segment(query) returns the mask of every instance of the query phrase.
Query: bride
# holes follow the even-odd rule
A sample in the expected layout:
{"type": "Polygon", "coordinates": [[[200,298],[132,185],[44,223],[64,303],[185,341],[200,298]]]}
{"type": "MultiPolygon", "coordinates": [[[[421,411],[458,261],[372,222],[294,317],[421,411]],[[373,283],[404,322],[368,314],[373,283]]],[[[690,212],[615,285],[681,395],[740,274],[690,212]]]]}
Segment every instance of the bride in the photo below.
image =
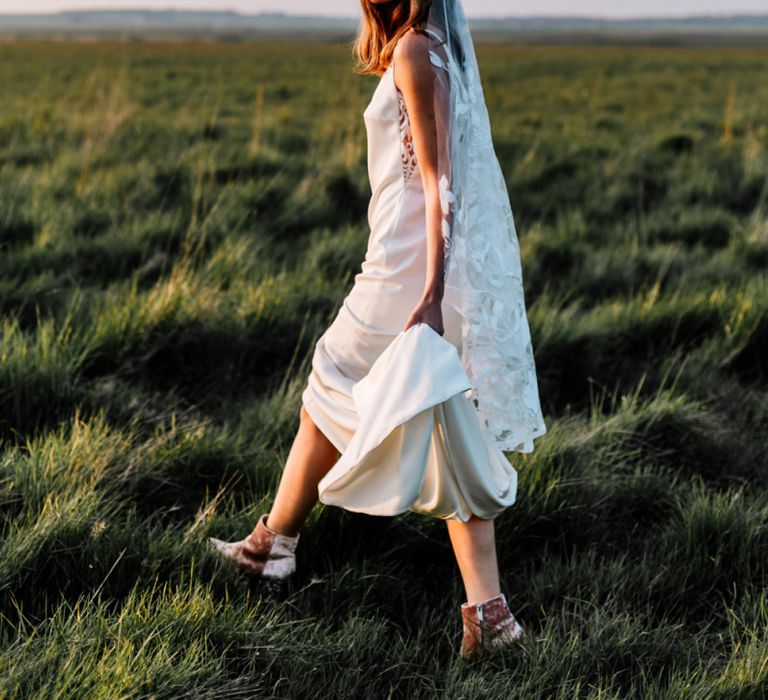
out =
{"type": "Polygon", "coordinates": [[[363,18],[355,46],[361,73],[381,76],[364,114],[368,143],[368,171],[372,194],[368,211],[370,233],[365,260],[333,323],[317,341],[302,401],[299,426],[272,506],[246,538],[233,543],[211,538],[211,546],[227,561],[258,578],[285,579],[295,571],[295,553],[302,524],[317,501],[372,515],[393,516],[409,510],[445,520],[468,600],[460,608],[463,625],[460,655],[467,657],[514,645],[524,635],[500,587],[493,519],[516,501],[517,474],[504,452],[532,452],[534,439],[545,433],[524,301],[518,244],[504,179],[495,155],[473,44],[460,0],[362,0],[363,18]]]}

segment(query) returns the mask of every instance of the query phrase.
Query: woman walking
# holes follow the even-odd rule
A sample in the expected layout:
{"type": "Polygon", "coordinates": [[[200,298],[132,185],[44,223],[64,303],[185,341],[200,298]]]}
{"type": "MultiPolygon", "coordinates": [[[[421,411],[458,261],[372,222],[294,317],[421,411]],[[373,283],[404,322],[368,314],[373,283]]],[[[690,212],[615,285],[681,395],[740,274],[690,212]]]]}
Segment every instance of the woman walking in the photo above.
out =
{"type": "Polygon", "coordinates": [[[392,516],[409,510],[445,520],[468,599],[461,606],[463,629],[460,652],[464,658],[511,645],[524,634],[500,587],[493,519],[516,500],[517,474],[504,451],[532,452],[534,440],[546,431],[540,408],[534,361],[525,309],[518,243],[504,180],[495,153],[473,45],[460,0],[362,0],[363,19],[355,47],[363,73],[382,76],[364,113],[368,142],[368,170],[372,193],[368,213],[370,236],[363,266],[335,319],[316,344],[309,379],[302,396],[299,428],[287,460],[274,502],[245,539],[233,543],[210,538],[214,548],[225,559],[255,577],[283,579],[293,574],[301,526],[317,501],[358,512],[392,516]]]}

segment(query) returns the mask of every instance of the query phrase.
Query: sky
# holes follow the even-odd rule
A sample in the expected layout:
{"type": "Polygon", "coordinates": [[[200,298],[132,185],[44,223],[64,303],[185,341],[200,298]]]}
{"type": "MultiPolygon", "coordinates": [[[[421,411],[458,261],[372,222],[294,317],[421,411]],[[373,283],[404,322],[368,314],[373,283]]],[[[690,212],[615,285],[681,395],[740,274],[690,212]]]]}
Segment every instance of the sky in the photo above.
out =
{"type": "MultiPolygon", "coordinates": [[[[607,17],[680,16],[694,14],[768,13],[768,0],[618,0],[610,3],[605,0],[464,0],[465,11],[471,16],[507,16],[552,15],[607,17]]],[[[0,0],[0,13],[26,13],[49,12],[71,9],[135,8],[164,9],[229,9],[248,14],[275,11],[302,14],[356,16],[360,0],[0,0]]]]}

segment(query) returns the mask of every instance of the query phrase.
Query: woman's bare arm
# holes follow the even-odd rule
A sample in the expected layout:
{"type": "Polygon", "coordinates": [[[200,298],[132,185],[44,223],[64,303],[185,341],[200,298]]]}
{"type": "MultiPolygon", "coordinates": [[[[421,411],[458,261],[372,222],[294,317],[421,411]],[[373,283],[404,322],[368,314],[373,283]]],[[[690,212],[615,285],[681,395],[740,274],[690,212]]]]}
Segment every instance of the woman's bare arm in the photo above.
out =
{"type": "Polygon", "coordinates": [[[426,205],[426,228],[427,250],[426,277],[422,298],[406,323],[405,329],[419,322],[425,323],[442,335],[444,331],[441,307],[444,290],[443,276],[444,268],[444,242],[442,234],[442,213],[440,201],[438,169],[438,146],[434,99],[434,75],[429,59],[429,40],[421,34],[409,32],[399,40],[393,57],[394,63],[395,84],[403,95],[410,122],[414,149],[421,174],[426,205]]]}

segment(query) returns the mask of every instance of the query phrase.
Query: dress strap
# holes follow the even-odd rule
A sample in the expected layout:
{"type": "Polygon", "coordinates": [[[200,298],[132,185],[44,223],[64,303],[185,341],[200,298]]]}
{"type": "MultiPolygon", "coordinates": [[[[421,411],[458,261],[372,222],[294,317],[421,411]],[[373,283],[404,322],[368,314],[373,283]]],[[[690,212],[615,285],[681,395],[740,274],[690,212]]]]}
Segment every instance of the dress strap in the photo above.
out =
{"type": "Polygon", "coordinates": [[[433,31],[427,28],[423,29],[423,32],[430,35],[437,40],[441,42],[443,41],[441,37],[433,31]]]}

